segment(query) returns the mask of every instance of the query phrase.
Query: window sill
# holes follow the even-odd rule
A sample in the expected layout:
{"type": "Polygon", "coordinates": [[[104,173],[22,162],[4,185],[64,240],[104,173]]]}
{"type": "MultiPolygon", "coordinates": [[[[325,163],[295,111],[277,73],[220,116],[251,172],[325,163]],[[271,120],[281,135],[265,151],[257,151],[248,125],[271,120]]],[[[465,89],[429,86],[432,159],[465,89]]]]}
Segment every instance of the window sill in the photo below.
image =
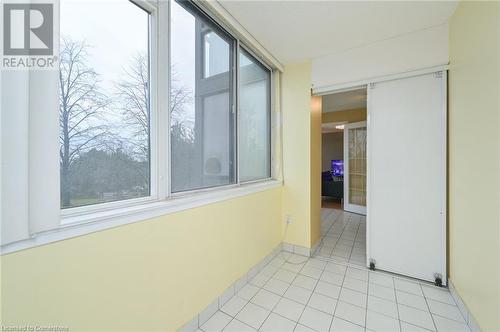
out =
{"type": "Polygon", "coordinates": [[[79,236],[132,223],[144,221],[149,219],[182,211],[263,191],[275,188],[282,186],[282,182],[275,180],[265,181],[240,185],[228,188],[222,188],[174,197],[166,200],[160,201],[147,202],[140,204],[85,214],[62,216],[60,229],[34,234],[31,238],[8,244],[1,246],[1,253],[2,255],[67,239],[79,236]]]}

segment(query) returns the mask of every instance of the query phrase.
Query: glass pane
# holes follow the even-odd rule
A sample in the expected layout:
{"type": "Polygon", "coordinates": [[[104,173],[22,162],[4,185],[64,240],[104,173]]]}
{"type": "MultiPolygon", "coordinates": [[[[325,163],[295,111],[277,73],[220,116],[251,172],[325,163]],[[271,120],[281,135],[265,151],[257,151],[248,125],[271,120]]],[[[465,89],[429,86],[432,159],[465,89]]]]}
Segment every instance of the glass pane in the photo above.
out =
{"type": "Polygon", "coordinates": [[[366,127],[358,128],[348,129],[349,147],[349,203],[362,206],[366,206],[366,136],[367,134],[366,127]]]}
{"type": "Polygon", "coordinates": [[[171,156],[172,192],[176,192],[231,184],[235,182],[234,160],[235,152],[235,119],[231,106],[233,102],[232,53],[234,41],[223,32],[211,24],[209,20],[188,2],[171,2],[171,156]]]}
{"type": "Polygon", "coordinates": [[[119,1],[80,2],[60,1],[61,23],[60,100],[60,147],[61,207],[65,208],[142,197],[150,195],[149,91],[149,14],[129,1],[119,1]]]}
{"type": "Polygon", "coordinates": [[[271,177],[270,152],[271,143],[270,134],[270,72],[244,50],[240,50],[239,59],[239,114],[240,118],[239,123],[239,156],[240,182],[248,181],[271,177]]]}
{"type": "Polygon", "coordinates": [[[229,60],[229,44],[217,34],[213,32],[205,33],[204,40],[204,78],[228,72],[229,60]]]}

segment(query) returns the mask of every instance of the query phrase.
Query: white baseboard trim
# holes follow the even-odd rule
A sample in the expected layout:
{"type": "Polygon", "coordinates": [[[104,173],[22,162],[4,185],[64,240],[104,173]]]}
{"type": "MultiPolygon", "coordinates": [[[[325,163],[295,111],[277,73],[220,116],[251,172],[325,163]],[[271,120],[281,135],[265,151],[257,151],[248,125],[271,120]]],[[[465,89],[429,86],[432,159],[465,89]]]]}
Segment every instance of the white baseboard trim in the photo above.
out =
{"type": "Polygon", "coordinates": [[[452,296],[458,307],[463,317],[467,323],[470,328],[472,332],[480,332],[480,330],[479,326],[467,307],[456,290],[451,280],[449,278],[448,281],[448,287],[452,296]]]}
{"type": "Polygon", "coordinates": [[[236,281],[229,287],[202,311],[180,328],[179,331],[184,332],[194,332],[201,326],[214,314],[230,299],[267,265],[275,257],[282,251],[288,251],[283,249],[283,244],[280,244],[275,248],[264,258],[258,263],[247,271],[241,278],[236,281]]]}
{"type": "Polygon", "coordinates": [[[312,257],[316,250],[319,243],[319,241],[311,248],[305,247],[288,243],[283,242],[283,245],[282,250],[287,252],[292,253],[299,255],[308,257],[312,257]]]}

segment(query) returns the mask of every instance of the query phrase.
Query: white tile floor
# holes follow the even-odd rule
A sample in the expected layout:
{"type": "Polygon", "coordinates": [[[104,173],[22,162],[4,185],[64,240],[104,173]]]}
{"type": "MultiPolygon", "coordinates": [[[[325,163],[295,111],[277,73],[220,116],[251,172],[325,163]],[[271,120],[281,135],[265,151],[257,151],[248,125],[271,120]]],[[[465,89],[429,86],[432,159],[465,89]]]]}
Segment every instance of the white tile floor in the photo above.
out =
{"type": "Polygon", "coordinates": [[[375,331],[382,332],[403,331],[428,331],[445,332],[470,331],[448,290],[435,287],[433,285],[376,271],[371,271],[359,265],[361,253],[354,253],[355,249],[365,245],[357,235],[364,231],[364,221],[362,217],[338,211],[323,211],[325,236],[327,247],[321,249],[330,250],[328,258],[320,254],[317,258],[310,258],[283,252],[275,258],[258,274],[200,327],[200,331],[269,331],[273,332],[286,331],[375,331]],[[342,248],[334,254],[337,244],[342,244],[346,249],[342,248]],[[349,251],[349,255],[337,256],[342,251],[349,251]],[[339,262],[337,257],[343,257],[347,261],[339,262]],[[338,236],[330,247],[330,239],[338,236]]]}
{"type": "Polygon", "coordinates": [[[341,263],[348,263],[361,266],[365,266],[366,262],[366,217],[336,209],[323,209],[321,214],[322,220],[321,228],[322,234],[321,241],[316,252],[318,256],[330,258],[341,263]]]}

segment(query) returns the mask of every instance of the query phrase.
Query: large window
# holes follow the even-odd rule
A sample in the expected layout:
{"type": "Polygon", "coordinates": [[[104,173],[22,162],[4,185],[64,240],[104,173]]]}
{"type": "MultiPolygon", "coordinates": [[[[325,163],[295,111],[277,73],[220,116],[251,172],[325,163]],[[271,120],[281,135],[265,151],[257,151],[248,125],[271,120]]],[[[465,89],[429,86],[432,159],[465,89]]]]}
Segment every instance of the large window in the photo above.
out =
{"type": "Polygon", "coordinates": [[[150,129],[149,14],[128,0],[115,1],[83,2],[60,1],[61,31],[59,91],[60,103],[60,178],[61,207],[65,208],[142,197],[150,195],[150,129]]]}
{"type": "Polygon", "coordinates": [[[235,40],[219,28],[189,2],[183,1],[179,3],[172,0],[171,5],[171,132],[171,191],[176,192],[231,184],[236,182],[235,118],[234,107],[234,74],[233,69],[235,40]]]}
{"type": "MultiPolygon", "coordinates": [[[[258,57],[268,52],[247,47],[238,36],[247,36],[245,31],[229,28],[209,14],[216,9],[208,2],[182,0],[162,1],[116,0],[84,1],[62,0],[54,3],[55,31],[60,33],[59,70],[9,71],[2,88],[10,98],[6,98],[5,138],[19,143],[2,153],[2,161],[15,167],[6,167],[6,207],[1,227],[8,230],[0,241],[12,250],[63,239],[67,237],[152,218],[189,208],[280,186],[279,181],[265,181],[271,178],[272,70],[258,57]]],[[[275,67],[280,64],[267,54],[275,67]]]]}
{"type": "Polygon", "coordinates": [[[270,70],[265,67],[261,64],[246,51],[240,48],[239,53],[239,161],[240,181],[252,181],[271,177],[271,110],[270,81],[271,77],[270,70]]]}

